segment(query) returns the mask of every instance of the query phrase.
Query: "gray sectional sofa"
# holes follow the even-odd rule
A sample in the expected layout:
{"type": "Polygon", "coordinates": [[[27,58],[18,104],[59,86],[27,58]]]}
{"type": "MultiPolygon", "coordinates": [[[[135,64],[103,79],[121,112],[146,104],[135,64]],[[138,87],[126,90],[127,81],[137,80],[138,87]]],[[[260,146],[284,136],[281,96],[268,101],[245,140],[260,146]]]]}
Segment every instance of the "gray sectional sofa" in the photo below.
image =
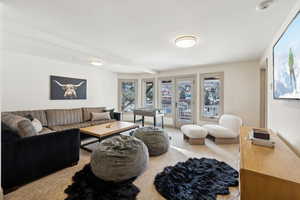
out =
{"type": "Polygon", "coordinates": [[[71,129],[78,128],[82,128],[90,126],[95,125],[112,122],[113,121],[120,120],[120,117],[118,113],[111,113],[111,120],[91,121],[91,112],[105,112],[107,108],[103,107],[83,107],[85,108],[65,109],[53,109],[41,110],[23,111],[5,112],[1,114],[9,113],[18,115],[25,116],[30,114],[33,118],[37,118],[41,122],[43,126],[43,130],[39,134],[45,134],[57,131],[61,131],[71,129]]]}
{"type": "Polygon", "coordinates": [[[19,186],[51,173],[64,168],[74,165],[79,161],[81,140],[88,136],[84,134],[80,134],[78,128],[101,124],[112,121],[120,120],[120,113],[116,113],[110,112],[111,120],[91,121],[91,112],[105,112],[105,107],[98,107],[96,108],[61,109],[41,110],[27,111],[5,112],[1,114],[9,113],[22,116],[31,115],[31,117],[36,118],[40,121],[43,127],[42,131],[37,135],[25,137],[21,137],[18,133],[14,131],[1,122],[1,182],[5,193],[19,186]]]}

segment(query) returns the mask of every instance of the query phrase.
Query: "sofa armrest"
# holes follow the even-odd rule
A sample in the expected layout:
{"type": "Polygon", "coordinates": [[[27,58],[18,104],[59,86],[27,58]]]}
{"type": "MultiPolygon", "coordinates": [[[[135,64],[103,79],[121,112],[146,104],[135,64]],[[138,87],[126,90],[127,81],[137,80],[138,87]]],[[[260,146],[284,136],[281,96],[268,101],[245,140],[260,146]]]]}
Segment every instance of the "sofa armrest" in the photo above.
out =
{"type": "Polygon", "coordinates": [[[2,185],[4,189],[20,185],[65,167],[70,166],[79,161],[80,141],[80,137],[78,128],[69,130],[41,135],[23,138],[10,142],[2,143],[2,185]]]}
{"type": "Polygon", "coordinates": [[[116,119],[118,121],[122,120],[121,119],[121,114],[123,113],[119,112],[115,112],[113,113],[114,119],[116,119]]]}

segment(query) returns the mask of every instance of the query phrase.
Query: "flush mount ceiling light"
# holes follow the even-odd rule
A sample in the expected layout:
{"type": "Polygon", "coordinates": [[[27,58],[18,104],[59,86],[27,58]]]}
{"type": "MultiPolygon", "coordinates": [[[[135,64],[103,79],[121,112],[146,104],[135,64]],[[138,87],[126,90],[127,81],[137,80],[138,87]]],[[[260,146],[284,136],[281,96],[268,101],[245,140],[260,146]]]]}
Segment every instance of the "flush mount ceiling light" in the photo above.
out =
{"type": "Polygon", "coordinates": [[[189,48],[195,46],[197,42],[197,38],[194,36],[179,36],[181,37],[177,37],[175,40],[175,44],[177,47],[184,48],[189,48]]]}
{"type": "Polygon", "coordinates": [[[263,1],[257,5],[256,10],[261,11],[267,10],[267,9],[275,3],[275,0],[266,0],[264,1],[263,1]]]}
{"type": "Polygon", "coordinates": [[[97,59],[92,59],[90,62],[91,65],[98,66],[102,66],[103,64],[103,62],[101,60],[97,59]]]}

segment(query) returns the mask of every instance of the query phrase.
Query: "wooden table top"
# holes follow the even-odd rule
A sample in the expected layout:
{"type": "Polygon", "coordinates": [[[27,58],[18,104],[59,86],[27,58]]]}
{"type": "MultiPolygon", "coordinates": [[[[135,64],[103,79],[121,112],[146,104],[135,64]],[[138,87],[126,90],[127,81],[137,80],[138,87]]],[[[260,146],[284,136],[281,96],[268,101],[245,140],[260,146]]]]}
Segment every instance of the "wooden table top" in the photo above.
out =
{"type": "Polygon", "coordinates": [[[271,137],[275,142],[275,147],[273,148],[264,147],[251,144],[251,142],[248,138],[248,135],[251,130],[251,127],[242,127],[240,134],[240,151],[241,155],[240,168],[242,170],[247,170],[265,175],[279,178],[284,180],[291,181],[296,183],[300,183],[300,159],[276,134],[271,132],[271,137]]]}
{"type": "Polygon", "coordinates": [[[138,125],[133,123],[121,121],[117,121],[115,122],[107,123],[99,125],[92,126],[84,128],[80,128],[80,132],[97,137],[103,137],[118,133],[139,127],[138,125]]]}

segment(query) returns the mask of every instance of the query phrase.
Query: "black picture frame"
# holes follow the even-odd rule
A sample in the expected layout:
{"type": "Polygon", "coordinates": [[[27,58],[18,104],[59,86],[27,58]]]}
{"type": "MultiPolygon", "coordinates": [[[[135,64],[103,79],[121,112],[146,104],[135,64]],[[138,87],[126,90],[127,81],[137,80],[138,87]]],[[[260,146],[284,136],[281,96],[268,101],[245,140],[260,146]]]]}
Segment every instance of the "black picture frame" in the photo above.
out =
{"type": "Polygon", "coordinates": [[[272,87],[273,99],[276,100],[295,100],[299,101],[300,99],[300,98],[284,98],[276,97],[275,92],[275,61],[274,50],[277,45],[280,41],[289,28],[290,26],[295,20],[299,15],[300,18],[300,9],[295,15],[293,18],[284,30],[282,34],[281,34],[279,38],[274,45],[272,49],[272,57],[273,71],[272,76],[273,76],[272,80],[273,82],[272,87]]]}
{"type": "Polygon", "coordinates": [[[50,78],[50,100],[86,100],[87,98],[87,80],[85,79],[72,78],[68,77],[58,76],[51,75],[50,78]]]}

